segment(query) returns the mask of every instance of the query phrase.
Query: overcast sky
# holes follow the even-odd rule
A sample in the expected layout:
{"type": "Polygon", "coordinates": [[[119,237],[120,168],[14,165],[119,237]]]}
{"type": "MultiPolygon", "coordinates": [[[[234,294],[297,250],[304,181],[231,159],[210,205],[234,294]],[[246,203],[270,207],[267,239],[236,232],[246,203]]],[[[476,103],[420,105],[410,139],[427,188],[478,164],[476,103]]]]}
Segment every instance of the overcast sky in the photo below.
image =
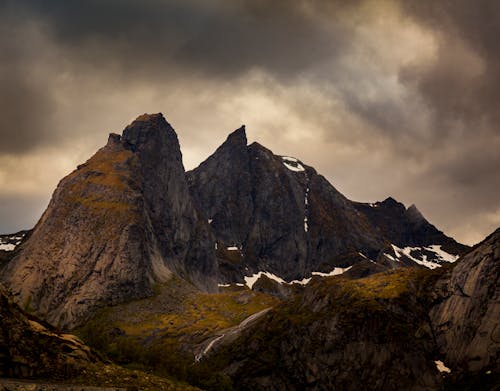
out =
{"type": "Polygon", "coordinates": [[[51,1],[0,0],[0,233],[33,227],[45,208],[58,181],[105,144],[109,132],[120,132],[129,121],[142,113],[162,112],[179,134],[186,169],[194,168],[221,144],[229,132],[245,123],[249,140],[259,142],[277,153],[292,155],[313,166],[350,199],[373,202],[392,196],[408,206],[414,202],[426,217],[439,228],[463,243],[474,244],[500,225],[500,49],[500,2],[495,0],[416,1],[184,0],[121,0],[51,1]]]}

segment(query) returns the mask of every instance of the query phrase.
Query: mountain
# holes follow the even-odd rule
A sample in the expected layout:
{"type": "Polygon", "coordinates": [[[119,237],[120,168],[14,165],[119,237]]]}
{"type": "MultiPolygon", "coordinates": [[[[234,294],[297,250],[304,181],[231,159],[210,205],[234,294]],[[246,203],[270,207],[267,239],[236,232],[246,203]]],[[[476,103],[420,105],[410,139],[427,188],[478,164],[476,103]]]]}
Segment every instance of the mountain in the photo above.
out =
{"type": "Polygon", "coordinates": [[[3,269],[2,280],[11,289],[18,304],[63,328],[70,329],[87,320],[100,307],[152,295],[154,284],[167,280],[173,272],[190,281],[203,290],[212,291],[217,290],[217,267],[214,250],[215,241],[208,224],[194,206],[189,194],[177,135],[161,114],[145,115],[139,117],[123,130],[123,135],[111,134],[106,146],[59,183],[46,210],[27,240],[20,245],[15,256],[3,269]]]}
{"type": "Polygon", "coordinates": [[[350,201],[312,168],[296,158],[276,155],[256,142],[248,146],[244,125],[231,134],[215,153],[193,170],[187,173],[190,191],[200,209],[204,212],[214,231],[217,241],[221,283],[243,282],[244,277],[266,272],[276,276],[278,280],[301,280],[315,273],[328,273],[340,268],[346,268],[368,259],[376,261],[388,268],[420,265],[438,267],[441,263],[453,261],[468,248],[446,236],[427,221],[413,205],[407,209],[400,203],[391,198],[372,204],[350,201]]]}
{"type": "Polygon", "coordinates": [[[500,378],[499,351],[500,340],[498,332],[500,324],[498,281],[500,270],[500,229],[464,256],[457,264],[433,270],[408,268],[401,268],[358,279],[344,275],[314,280],[290,300],[276,306],[235,340],[218,339],[214,350],[198,364],[200,371],[226,377],[226,381],[239,390],[325,390],[329,389],[356,390],[362,389],[387,390],[498,389],[500,378]]]}
{"type": "MultiPolygon", "coordinates": [[[[10,288],[17,302],[24,308],[65,329],[72,329],[88,321],[100,308],[154,295],[155,284],[166,282],[174,273],[204,291],[213,292],[228,284],[245,284],[250,288],[263,274],[283,285],[294,281],[305,285],[314,275],[325,276],[342,273],[354,267],[351,273],[360,275],[405,266],[439,267],[442,263],[453,262],[466,248],[436,229],[413,207],[407,208],[391,198],[376,204],[363,204],[347,199],[313,168],[292,157],[278,156],[258,143],[248,145],[244,126],[233,132],[214,154],[192,171],[185,173],[177,134],[161,114],[143,114],[125,128],[122,135],[110,134],[107,144],[92,157],[60,182],[46,210],[32,232],[0,237],[1,280],[10,288]]],[[[274,289],[277,295],[286,296],[290,289],[274,289]]],[[[270,284],[260,283],[255,286],[262,290],[270,284]]]]}
{"type": "Polygon", "coordinates": [[[100,357],[104,357],[208,389],[300,390],[351,389],[395,390],[488,389],[498,382],[499,322],[498,286],[500,230],[470,250],[431,225],[414,205],[408,207],[390,197],[381,202],[362,203],[349,200],[313,168],[291,156],[279,156],[258,143],[248,144],[244,126],[238,129],[200,166],[186,174],[176,133],[161,114],[144,114],[127,126],[121,135],[111,134],[106,145],[58,184],[48,207],[33,230],[0,236],[0,278],[12,292],[12,297],[0,289],[0,376],[46,376],[43,367],[58,373],[76,362],[82,384],[132,385],[141,389],[175,389],[170,381],[104,364],[100,357]],[[67,330],[71,329],[103,356],[97,355],[76,338],[65,334],[45,321],[67,330]]]}

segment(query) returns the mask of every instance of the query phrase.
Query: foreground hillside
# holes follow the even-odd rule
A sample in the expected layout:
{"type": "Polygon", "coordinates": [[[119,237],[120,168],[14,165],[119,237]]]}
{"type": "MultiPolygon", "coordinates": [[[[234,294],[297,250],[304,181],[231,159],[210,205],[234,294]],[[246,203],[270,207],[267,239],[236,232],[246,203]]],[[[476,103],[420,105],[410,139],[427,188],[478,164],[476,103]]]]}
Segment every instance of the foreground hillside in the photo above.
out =
{"type": "Polygon", "coordinates": [[[215,371],[224,376],[238,389],[287,390],[326,390],[330,389],[353,390],[365,389],[376,390],[439,390],[445,388],[479,390],[497,389],[500,384],[500,304],[498,288],[500,269],[500,228],[460,261],[457,266],[434,270],[402,269],[381,273],[355,280],[342,276],[314,280],[298,295],[266,314],[257,325],[232,343],[222,347],[199,365],[207,372],[215,371]]]}
{"type": "Polygon", "coordinates": [[[0,286],[0,390],[58,390],[63,391],[76,390],[90,390],[94,387],[113,387],[113,389],[130,390],[195,390],[188,385],[140,372],[122,368],[103,360],[103,357],[87,346],[74,335],[66,334],[43,321],[22,311],[11,299],[2,286],[0,286]]]}

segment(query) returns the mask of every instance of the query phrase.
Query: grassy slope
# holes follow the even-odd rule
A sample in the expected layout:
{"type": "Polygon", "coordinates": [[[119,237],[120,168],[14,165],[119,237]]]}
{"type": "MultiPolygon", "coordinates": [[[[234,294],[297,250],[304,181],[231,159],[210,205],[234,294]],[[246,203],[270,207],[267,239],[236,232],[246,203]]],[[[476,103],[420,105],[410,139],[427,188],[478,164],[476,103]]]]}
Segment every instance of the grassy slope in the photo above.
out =
{"type": "Polygon", "coordinates": [[[186,282],[174,277],[167,283],[157,287],[157,294],[151,298],[135,301],[102,310],[95,318],[76,332],[85,342],[117,363],[133,368],[151,370],[160,375],[172,376],[183,380],[188,378],[190,369],[194,361],[194,355],[200,345],[216,335],[222,330],[236,325],[249,316],[263,309],[276,305],[278,300],[267,295],[245,289],[228,291],[217,294],[208,294],[200,292],[186,282]]]}

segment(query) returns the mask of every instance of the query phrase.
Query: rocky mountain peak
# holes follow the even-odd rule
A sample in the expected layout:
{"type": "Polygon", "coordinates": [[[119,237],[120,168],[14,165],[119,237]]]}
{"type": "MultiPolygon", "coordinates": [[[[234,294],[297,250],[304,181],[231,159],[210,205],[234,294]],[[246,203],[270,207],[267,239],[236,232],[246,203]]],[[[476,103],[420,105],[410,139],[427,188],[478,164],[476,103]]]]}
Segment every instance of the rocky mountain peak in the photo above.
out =
{"type": "Polygon", "coordinates": [[[406,214],[410,222],[414,223],[415,224],[420,224],[426,222],[425,218],[416,206],[417,205],[413,204],[406,210],[406,214]]]}
{"type": "Polygon", "coordinates": [[[381,202],[381,205],[386,208],[390,208],[396,210],[400,210],[398,211],[404,212],[406,209],[404,205],[393,198],[391,197],[389,197],[387,198],[381,202]]]}
{"type": "Polygon", "coordinates": [[[47,209],[21,250],[6,266],[2,278],[14,294],[17,302],[61,327],[70,329],[89,318],[100,306],[118,303],[151,295],[154,284],[164,282],[174,273],[186,279],[202,289],[213,291],[217,289],[217,266],[215,262],[214,241],[207,222],[194,206],[189,192],[176,133],[161,114],[144,114],[126,127],[122,136],[111,134],[105,147],[60,182],[47,209]]]}
{"type": "Polygon", "coordinates": [[[129,147],[130,149],[135,150],[139,148],[143,145],[148,144],[152,142],[157,143],[172,141],[178,144],[177,137],[174,130],[161,113],[155,114],[144,114],[140,116],[125,128],[121,139],[125,146],[129,147]]]}
{"type": "Polygon", "coordinates": [[[223,144],[217,149],[216,153],[241,153],[245,154],[247,146],[247,140],[245,128],[245,125],[242,125],[241,127],[235,130],[231,133],[229,135],[223,144]]]}

